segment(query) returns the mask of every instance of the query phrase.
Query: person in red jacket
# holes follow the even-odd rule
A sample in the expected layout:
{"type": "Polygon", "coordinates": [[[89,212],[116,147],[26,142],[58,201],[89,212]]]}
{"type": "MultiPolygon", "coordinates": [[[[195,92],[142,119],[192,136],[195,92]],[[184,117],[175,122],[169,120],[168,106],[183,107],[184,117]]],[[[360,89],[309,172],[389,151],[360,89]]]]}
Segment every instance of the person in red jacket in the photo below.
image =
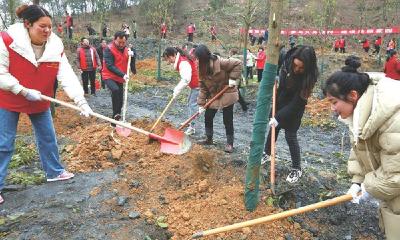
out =
{"type": "Polygon", "coordinates": [[[362,46],[365,52],[368,53],[370,48],[370,45],[368,39],[365,38],[361,43],[362,43],[362,46]]]}
{"type": "Polygon", "coordinates": [[[73,19],[71,15],[66,11],[65,10],[65,15],[66,15],[64,23],[66,24],[66,32],[69,39],[72,39],[73,31],[73,19]]]}
{"type": "Polygon", "coordinates": [[[385,76],[391,78],[395,80],[400,80],[400,61],[397,57],[397,52],[394,50],[392,50],[389,54],[388,58],[385,64],[384,70],[385,74],[385,76]]]}
{"type": "Polygon", "coordinates": [[[96,95],[95,81],[96,75],[96,70],[101,70],[101,65],[99,56],[96,49],[90,45],[89,41],[86,37],[81,38],[81,42],[80,46],[77,50],[77,64],[78,68],[81,72],[81,76],[84,92],[86,94],[88,94],[88,89],[89,81],[90,79],[91,95],[97,96],[96,95]]]}
{"type": "MultiPolygon", "coordinates": [[[[48,182],[71,179],[75,174],[66,171],[60,160],[57,141],[50,109],[50,102],[43,100],[43,96],[53,97],[54,91],[55,79],[59,80],[65,92],[81,110],[81,114],[88,117],[93,112],[84,97],[83,91],[78,79],[71,67],[65,54],[62,41],[56,34],[52,34],[52,19],[48,11],[38,5],[20,5],[16,11],[16,15],[23,21],[9,26],[8,30],[0,33],[0,144],[0,193],[4,186],[7,173],[7,169],[13,154],[18,122],[21,113],[27,114],[31,122],[39,154],[39,158],[48,182]]],[[[0,204],[4,202],[4,198],[0,195],[0,204]]]]}
{"type": "Polygon", "coordinates": [[[161,25],[161,30],[160,28],[161,34],[161,39],[165,39],[167,35],[167,26],[165,22],[164,21],[161,25]]]}
{"type": "Polygon", "coordinates": [[[195,25],[192,23],[191,23],[187,26],[187,30],[188,42],[193,42],[193,37],[195,30],[195,25]]]}
{"type": "Polygon", "coordinates": [[[334,51],[337,52],[339,51],[339,39],[335,39],[334,44],[334,51]]]}
{"type": "MultiPolygon", "coordinates": [[[[187,101],[189,117],[196,113],[198,109],[197,99],[199,94],[199,78],[197,66],[195,59],[186,52],[181,49],[172,47],[167,47],[164,51],[163,56],[164,60],[173,65],[175,70],[177,70],[180,74],[181,79],[174,89],[173,92],[173,96],[174,98],[178,96],[184,88],[189,87],[190,91],[187,101]]],[[[187,135],[191,135],[195,133],[195,119],[190,124],[190,125],[185,132],[187,135]]]]}
{"type": "MultiPolygon", "coordinates": [[[[127,36],[124,31],[119,31],[114,34],[114,38],[113,42],[106,47],[104,51],[103,60],[102,77],[105,82],[106,86],[110,89],[111,93],[112,101],[113,117],[116,121],[121,119],[121,111],[123,104],[123,83],[129,79],[129,76],[127,75],[128,63],[128,57],[134,57],[134,53],[127,47],[127,36]]],[[[136,71],[131,62],[130,68],[133,74],[136,74],[136,71]]],[[[111,124],[111,126],[115,127],[115,124],[111,124]]]]}
{"type": "Polygon", "coordinates": [[[339,43],[340,53],[345,53],[345,50],[346,42],[343,36],[339,39],[339,43]]]}
{"type": "Polygon", "coordinates": [[[375,41],[374,44],[374,49],[373,53],[378,54],[379,54],[382,43],[382,37],[380,36],[378,36],[375,41]]]}
{"type": "Polygon", "coordinates": [[[264,69],[264,67],[266,60],[266,55],[263,47],[259,47],[256,59],[257,77],[258,82],[261,82],[262,78],[262,74],[264,69]]]}

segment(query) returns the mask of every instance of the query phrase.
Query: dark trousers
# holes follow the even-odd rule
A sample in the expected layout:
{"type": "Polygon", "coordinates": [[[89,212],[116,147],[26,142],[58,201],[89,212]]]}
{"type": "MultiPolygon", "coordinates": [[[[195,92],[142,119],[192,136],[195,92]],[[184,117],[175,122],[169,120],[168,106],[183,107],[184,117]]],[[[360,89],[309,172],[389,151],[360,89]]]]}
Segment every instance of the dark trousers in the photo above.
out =
{"type": "MultiPolygon", "coordinates": [[[[234,128],[233,125],[233,104],[229,106],[224,108],[223,109],[223,120],[225,127],[227,139],[227,143],[233,145],[234,128]]],[[[213,134],[213,120],[218,110],[217,109],[213,109],[207,108],[205,112],[205,125],[206,135],[208,138],[212,138],[213,134]]]]}
{"type": "Polygon", "coordinates": [[[345,53],[345,48],[340,48],[340,53],[345,53]]]}
{"type": "Polygon", "coordinates": [[[258,82],[261,82],[262,78],[263,69],[257,69],[257,78],[258,82]]]}
{"type": "Polygon", "coordinates": [[[193,42],[193,33],[188,33],[188,42],[193,42]]]}
{"type": "Polygon", "coordinates": [[[253,79],[253,68],[254,67],[250,66],[245,67],[247,68],[247,72],[246,79],[253,79]]]}
{"type": "Polygon", "coordinates": [[[116,114],[121,114],[121,110],[123,105],[123,84],[121,83],[115,82],[114,80],[108,79],[104,81],[106,85],[110,90],[111,92],[112,101],[113,115],[114,118],[116,114]]]}
{"type": "Polygon", "coordinates": [[[72,27],[67,27],[68,38],[71,39],[72,39],[73,31],[72,27]]]}
{"type": "Polygon", "coordinates": [[[83,71],[81,75],[84,92],[86,94],[88,94],[88,87],[89,81],[90,79],[91,94],[95,94],[96,89],[95,88],[95,79],[96,71],[94,70],[92,71],[83,71]]]}
{"type": "MultiPolygon", "coordinates": [[[[301,165],[300,161],[301,161],[299,144],[297,138],[297,130],[286,130],[285,128],[285,137],[287,144],[288,144],[292,162],[292,168],[298,169],[301,170],[301,165]]],[[[271,127],[268,134],[266,145],[265,143],[264,151],[267,155],[271,156],[271,127]]],[[[275,142],[277,140],[279,132],[281,129],[278,124],[278,127],[276,127],[275,142]]]]}

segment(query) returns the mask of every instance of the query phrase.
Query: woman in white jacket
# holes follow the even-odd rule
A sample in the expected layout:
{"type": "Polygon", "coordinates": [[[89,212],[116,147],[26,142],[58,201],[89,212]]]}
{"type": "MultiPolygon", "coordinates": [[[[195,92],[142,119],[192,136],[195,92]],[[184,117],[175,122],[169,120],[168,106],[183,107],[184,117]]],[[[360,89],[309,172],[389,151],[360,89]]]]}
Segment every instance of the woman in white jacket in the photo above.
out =
{"type": "MultiPolygon", "coordinates": [[[[67,171],[60,162],[57,141],[50,111],[50,103],[42,100],[41,95],[53,96],[55,78],[61,81],[61,85],[67,94],[82,110],[81,114],[88,116],[92,112],[83,95],[83,90],[64,53],[63,44],[59,37],[52,33],[52,20],[48,11],[37,5],[22,5],[16,9],[17,16],[24,21],[10,26],[7,32],[1,32],[0,45],[0,118],[0,171],[0,193],[3,188],[8,166],[13,153],[18,121],[20,113],[28,114],[34,130],[41,163],[46,174],[47,182],[70,179],[75,175],[67,171]]],[[[5,202],[0,194],[0,203],[5,202]]]]}
{"type": "Polygon", "coordinates": [[[348,192],[353,195],[353,202],[361,204],[371,197],[380,200],[380,224],[385,233],[388,240],[400,240],[400,230],[399,226],[400,218],[400,94],[400,82],[385,77],[383,73],[361,73],[356,70],[361,65],[358,58],[351,56],[346,61],[346,66],[328,78],[325,88],[325,93],[331,104],[331,108],[349,125],[352,148],[348,163],[348,172],[352,178],[352,184],[348,192]]]}

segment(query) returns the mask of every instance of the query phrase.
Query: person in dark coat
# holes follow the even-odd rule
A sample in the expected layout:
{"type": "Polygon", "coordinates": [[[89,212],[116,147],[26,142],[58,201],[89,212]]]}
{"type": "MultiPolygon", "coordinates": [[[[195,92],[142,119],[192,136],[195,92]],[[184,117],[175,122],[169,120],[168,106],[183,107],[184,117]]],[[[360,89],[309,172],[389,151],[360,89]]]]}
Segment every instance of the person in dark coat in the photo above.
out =
{"type": "MultiPolygon", "coordinates": [[[[276,113],[275,117],[270,119],[269,126],[276,126],[276,136],[274,141],[276,141],[280,130],[285,129],[285,137],[289,147],[292,163],[292,168],[286,180],[290,183],[297,182],[302,174],[300,162],[300,149],[297,137],[297,132],[300,126],[302,117],[304,113],[307,100],[311,94],[318,77],[318,72],[316,55],[313,47],[309,46],[297,46],[288,51],[285,57],[280,71],[276,102],[276,113]]],[[[264,151],[263,163],[267,160],[271,153],[271,131],[269,131],[264,151]]]]}

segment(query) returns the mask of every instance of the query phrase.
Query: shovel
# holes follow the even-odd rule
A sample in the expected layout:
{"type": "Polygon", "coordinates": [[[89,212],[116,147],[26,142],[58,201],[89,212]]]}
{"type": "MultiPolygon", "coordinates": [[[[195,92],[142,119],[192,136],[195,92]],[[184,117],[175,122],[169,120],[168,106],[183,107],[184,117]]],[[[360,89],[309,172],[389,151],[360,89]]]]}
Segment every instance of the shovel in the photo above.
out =
{"type": "Polygon", "coordinates": [[[292,216],[312,211],[318,209],[333,206],[345,202],[352,200],[353,198],[351,194],[347,194],[335,198],[323,201],[302,207],[282,212],[268,216],[263,217],[230,225],[209,230],[203,231],[198,232],[192,235],[192,239],[195,239],[211,235],[225,232],[243,228],[263,223],[278,220],[292,216]]]}
{"type": "MultiPolygon", "coordinates": [[[[127,72],[128,79],[124,84],[124,96],[122,110],[122,122],[125,123],[126,123],[125,118],[126,120],[127,102],[129,77],[130,70],[131,56],[128,55],[128,59],[127,72]]],[[[130,135],[131,131],[131,129],[122,127],[119,125],[117,125],[115,129],[116,129],[117,134],[121,136],[127,137],[130,135]]]]}
{"type": "Polygon", "coordinates": [[[161,120],[162,118],[165,114],[173,102],[175,98],[176,97],[172,97],[171,99],[161,114],[153,125],[150,130],[150,132],[152,132],[161,120]]]}
{"type": "MultiPolygon", "coordinates": [[[[271,131],[271,151],[270,174],[270,178],[271,190],[274,195],[276,195],[275,190],[275,156],[276,158],[275,139],[276,131],[275,126],[272,126],[271,131]]],[[[272,118],[275,118],[276,110],[276,101],[277,87],[277,83],[276,79],[274,85],[273,89],[272,108],[272,118]]]]}
{"type": "MultiPolygon", "coordinates": [[[[204,105],[204,109],[207,109],[212,103],[223,95],[226,91],[226,90],[230,88],[229,85],[227,85],[219,92],[204,105]]],[[[201,112],[196,112],[198,113],[193,114],[190,118],[185,121],[186,122],[181,123],[181,126],[177,129],[180,130],[181,130],[187,126],[187,125],[201,114],[201,112]]]]}
{"type": "MultiPolygon", "coordinates": [[[[138,132],[148,136],[148,137],[159,141],[161,145],[161,149],[159,150],[163,153],[166,153],[178,155],[183,154],[189,151],[191,146],[191,143],[188,137],[182,132],[169,128],[165,130],[164,136],[160,136],[146,131],[142,129],[131,126],[130,124],[115,120],[94,112],[89,114],[91,115],[104,120],[115,124],[124,128],[138,132]]],[[[66,102],[64,102],[41,94],[41,98],[48,101],[53,102],[78,111],[80,112],[82,110],[76,106],[66,102]]]]}

